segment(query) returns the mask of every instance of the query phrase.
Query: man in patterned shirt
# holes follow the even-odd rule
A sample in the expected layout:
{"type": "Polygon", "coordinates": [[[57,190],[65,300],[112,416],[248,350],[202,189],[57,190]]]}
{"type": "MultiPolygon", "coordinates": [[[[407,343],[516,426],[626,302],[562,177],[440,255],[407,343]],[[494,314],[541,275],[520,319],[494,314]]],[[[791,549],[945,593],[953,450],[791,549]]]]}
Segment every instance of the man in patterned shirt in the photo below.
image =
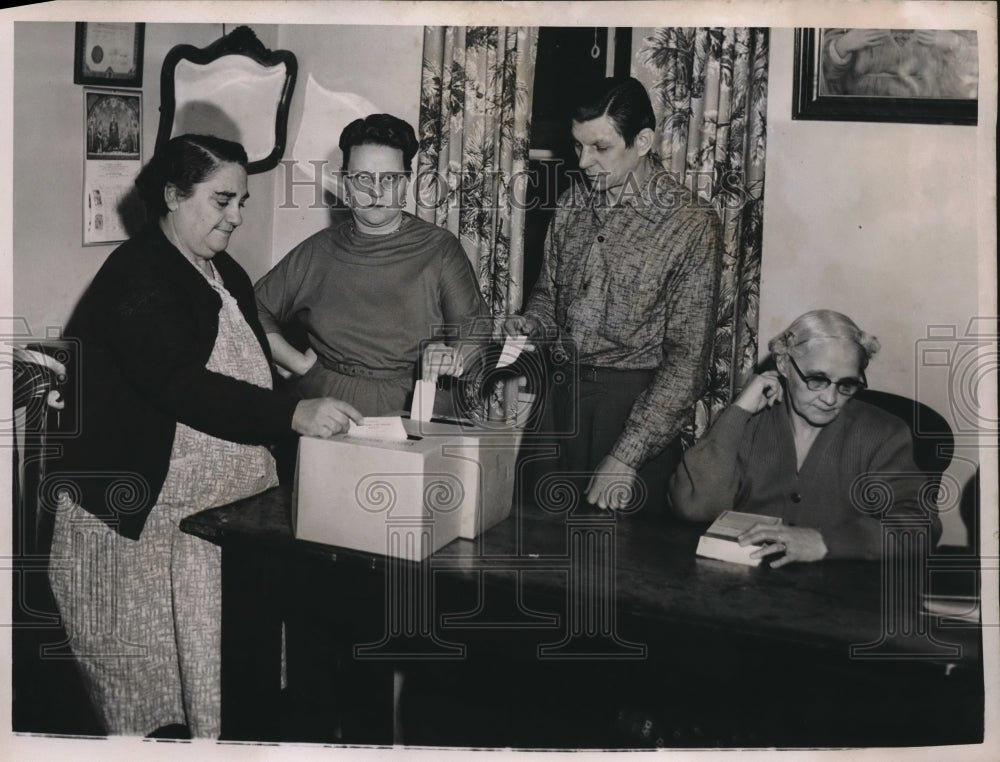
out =
{"type": "Polygon", "coordinates": [[[653,155],[655,117],[648,95],[637,79],[608,79],[573,112],[572,134],[584,182],[577,182],[560,197],[546,236],[542,271],[521,315],[507,318],[504,329],[510,335],[555,336],[574,349],[579,367],[576,391],[553,399],[556,431],[573,431],[573,436],[560,444],[559,471],[576,474],[587,501],[603,509],[632,508],[644,504],[663,511],[667,481],[681,457],[679,434],[705,386],[714,333],[722,250],[719,220],[713,209],[674,181],[653,155]]]}

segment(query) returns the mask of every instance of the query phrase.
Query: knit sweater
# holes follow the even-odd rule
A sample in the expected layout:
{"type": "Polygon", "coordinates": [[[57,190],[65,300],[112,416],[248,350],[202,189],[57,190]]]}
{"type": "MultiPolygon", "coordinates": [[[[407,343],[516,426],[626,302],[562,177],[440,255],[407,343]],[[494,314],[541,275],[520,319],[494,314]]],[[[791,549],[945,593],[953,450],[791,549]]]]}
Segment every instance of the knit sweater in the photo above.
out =
{"type": "Polygon", "coordinates": [[[799,469],[787,404],[778,405],[753,415],[732,404],[698,443],[687,451],[671,481],[669,495],[675,509],[690,520],[711,520],[727,509],[780,517],[786,525],[814,528],[822,534],[830,558],[880,559],[883,546],[882,518],[911,519],[916,522],[929,521],[935,542],[942,530],[936,512],[923,505],[920,497],[928,476],[914,464],[910,432],[900,419],[864,402],[852,399],[819,434],[799,469]]]}
{"type": "Polygon", "coordinates": [[[477,329],[477,318],[487,339],[492,328],[487,307],[479,291],[475,273],[457,238],[446,230],[406,214],[399,230],[389,235],[372,235],[356,231],[350,216],[337,212],[331,225],[300,243],[255,285],[259,321],[267,333],[280,333],[286,324],[298,322],[306,329],[310,346],[326,368],[345,364],[373,370],[408,373],[416,367],[424,342],[436,337],[467,337],[477,329]]]}

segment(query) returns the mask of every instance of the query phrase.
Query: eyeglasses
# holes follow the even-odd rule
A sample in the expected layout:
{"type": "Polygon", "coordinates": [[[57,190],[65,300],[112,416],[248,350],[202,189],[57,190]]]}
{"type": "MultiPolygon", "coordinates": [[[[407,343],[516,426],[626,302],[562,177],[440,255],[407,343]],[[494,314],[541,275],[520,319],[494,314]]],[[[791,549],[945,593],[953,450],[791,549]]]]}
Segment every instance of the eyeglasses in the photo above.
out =
{"type": "Polygon", "coordinates": [[[351,181],[358,189],[365,191],[373,191],[377,186],[386,191],[394,191],[408,176],[406,172],[398,171],[372,172],[361,171],[350,173],[345,173],[345,177],[351,181]]]}
{"type": "Polygon", "coordinates": [[[862,379],[847,378],[834,382],[825,375],[819,374],[807,376],[803,374],[792,356],[788,353],[787,357],[798,375],[810,391],[825,391],[831,384],[835,384],[838,393],[848,397],[853,396],[862,389],[867,387],[867,382],[862,372],[862,379]]]}

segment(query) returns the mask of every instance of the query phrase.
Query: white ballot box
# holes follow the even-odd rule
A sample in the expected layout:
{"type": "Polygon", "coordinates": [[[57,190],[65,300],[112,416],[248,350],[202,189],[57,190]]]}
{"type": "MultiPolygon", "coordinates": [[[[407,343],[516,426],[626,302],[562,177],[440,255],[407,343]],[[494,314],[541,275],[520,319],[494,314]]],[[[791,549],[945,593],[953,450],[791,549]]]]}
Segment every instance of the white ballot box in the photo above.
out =
{"type": "Polygon", "coordinates": [[[419,561],[458,537],[471,538],[509,516],[512,504],[515,461],[521,432],[514,429],[486,430],[463,425],[403,420],[408,437],[405,441],[378,441],[342,435],[328,439],[300,438],[292,516],[293,530],[296,538],[419,561]]]}
{"type": "Polygon", "coordinates": [[[443,448],[443,453],[456,472],[464,487],[459,536],[466,539],[472,539],[508,517],[512,507],[516,460],[522,433],[520,429],[512,428],[479,429],[471,426],[431,422],[407,422],[407,429],[426,439],[446,440],[457,436],[458,442],[447,442],[443,448]]]}

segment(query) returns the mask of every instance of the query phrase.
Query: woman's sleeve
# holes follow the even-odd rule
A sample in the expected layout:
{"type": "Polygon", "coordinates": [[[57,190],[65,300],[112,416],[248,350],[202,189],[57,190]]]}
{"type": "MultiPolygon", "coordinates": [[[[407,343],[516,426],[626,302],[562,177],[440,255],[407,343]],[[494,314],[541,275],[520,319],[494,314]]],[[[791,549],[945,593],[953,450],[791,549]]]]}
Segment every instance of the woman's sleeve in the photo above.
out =
{"type": "Polygon", "coordinates": [[[445,248],[443,257],[440,292],[442,314],[447,325],[459,327],[459,335],[463,338],[467,338],[471,335],[488,341],[491,331],[490,310],[480,292],[478,282],[473,269],[459,242],[455,240],[454,245],[445,248]],[[477,321],[482,321],[482,326],[477,326],[477,321]]]}
{"type": "Polygon", "coordinates": [[[204,326],[198,325],[189,305],[161,284],[132,283],[113,306],[115,317],[110,344],[117,364],[130,384],[164,415],[213,436],[242,443],[266,444],[289,432],[297,400],[272,391],[207,369],[204,355],[194,349],[204,343],[204,326]]]}
{"type": "Polygon", "coordinates": [[[669,499],[674,509],[683,517],[692,520],[712,520],[724,511],[732,508],[743,480],[744,469],[740,452],[752,414],[735,405],[730,405],[697,443],[686,451],[669,484],[669,499]]]}
{"type": "Polygon", "coordinates": [[[926,501],[927,485],[930,476],[917,467],[913,459],[912,439],[908,428],[900,422],[898,426],[893,422],[891,432],[883,436],[871,455],[869,462],[852,486],[851,505],[844,513],[844,521],[822,532],[828,552],[827,559],[846,558],[877,560],[883,556],[883,519],[889,519],[917,526],[929,521],[932,542],[936,543],[941,534],[941,523],[936,510],[921,504],[926,501]]]}
{"type": "Polygon", "coordinates": [[[309,278],[312,259],[310,241],[308,240],[293,249],[266,274],[259,280],[254,288],[258,312],[258,318],[266,333],[280,333],[282,325],[287,324],[300,306],[303,293],[302,286],[309,278]]]}

